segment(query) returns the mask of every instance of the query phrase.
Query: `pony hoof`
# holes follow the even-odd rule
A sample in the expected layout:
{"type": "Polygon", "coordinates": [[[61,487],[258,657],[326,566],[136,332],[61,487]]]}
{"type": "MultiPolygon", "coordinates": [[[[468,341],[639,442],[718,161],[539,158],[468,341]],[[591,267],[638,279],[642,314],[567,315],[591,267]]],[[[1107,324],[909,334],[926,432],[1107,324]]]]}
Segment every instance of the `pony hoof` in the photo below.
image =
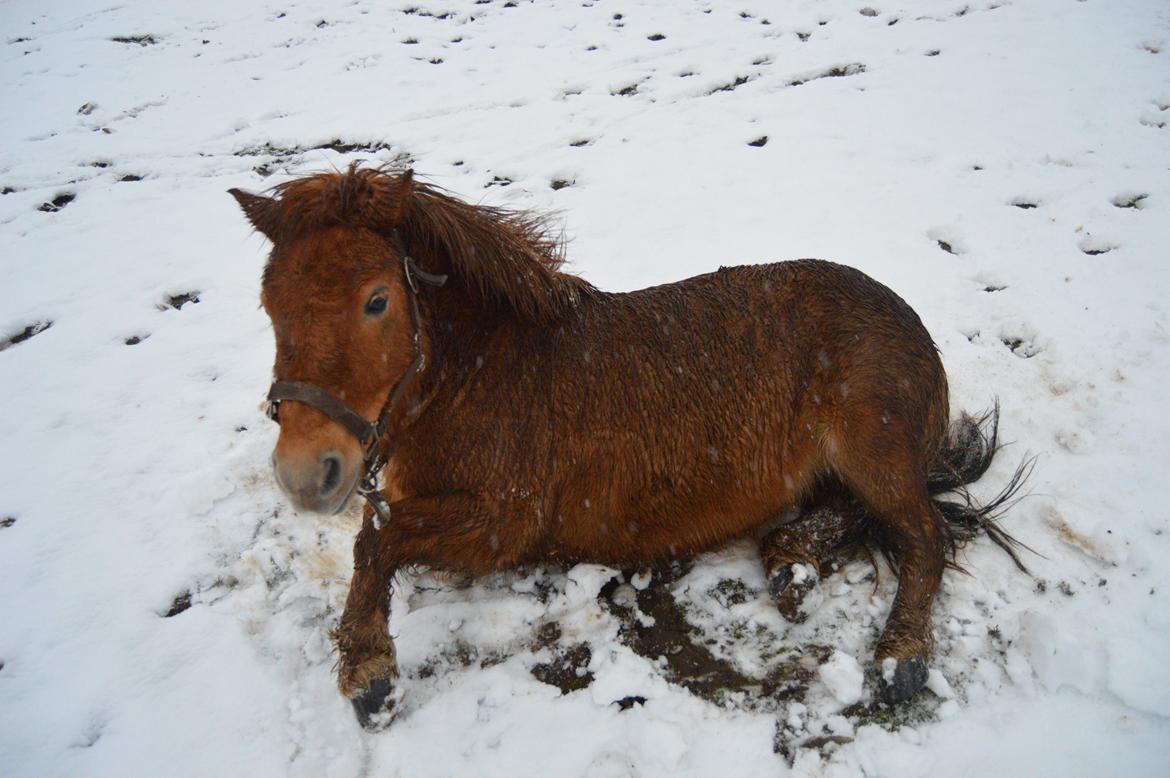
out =
{"type": "Polygon", "coordinates": [[[781,614],[791,623],[803,623],[807,618],[810,612],[805,606],[807,596],[817,584],[818,577],[816,572],[810,565],[796,563],[783,566],[769,578],[769,589],[781,614]]]}
{"type": "Polygon", "coordinates": [[[351,700],[358,720],[362,727],[368,731],[375,732],[384,729],[393,721],[399,700],[393,680],[388,678],[380,678],[373,681],[351,700]]]}
{"type": "Polygon", "coordinates": [[[898,660],[889,656],[880,663],[879,694],[881,701],[888,705],[897,705],[910,699],[925,685],[928,675],[928,670],[925,658],[918,656],[898,660]]]}

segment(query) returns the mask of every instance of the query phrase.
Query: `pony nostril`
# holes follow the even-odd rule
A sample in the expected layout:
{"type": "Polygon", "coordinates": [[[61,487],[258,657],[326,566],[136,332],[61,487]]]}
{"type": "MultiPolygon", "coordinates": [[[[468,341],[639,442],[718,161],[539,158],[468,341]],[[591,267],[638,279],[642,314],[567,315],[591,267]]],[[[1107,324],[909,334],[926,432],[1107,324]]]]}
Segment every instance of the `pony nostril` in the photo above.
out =
{"type": "Polygon", "coordinates": [[[324,457],[325,473],[322,488],[322,494],[327,494],[333,491],[339,485],[341,474],[341,467],[340,458],[335,455],[324,457]]]}

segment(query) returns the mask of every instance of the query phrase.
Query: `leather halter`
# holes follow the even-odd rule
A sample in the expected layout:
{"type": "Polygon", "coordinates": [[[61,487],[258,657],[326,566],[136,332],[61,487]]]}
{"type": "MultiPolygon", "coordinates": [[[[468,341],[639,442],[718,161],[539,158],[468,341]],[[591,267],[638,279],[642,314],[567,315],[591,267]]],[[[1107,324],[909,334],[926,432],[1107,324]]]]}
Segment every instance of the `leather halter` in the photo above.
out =
{"type": "Polygon", "coordinates": [[[304,381],[274,381],[268,394],[267,416],[279,424],[279,407],[282,401],[291,400],[310,406],[324,414],[351,433],[361,443],[365,470],[356,491],[367,500],[374,512],[373,525],[379,530],[390,517],[389,507],[378,489],[378,476],[388,460],[387,447],[384,441],[389,420],[399,400],[415,377],[426,368],[426,360],[421,343],[420,317],[418,307],[419,284],[423,283],[436,288],[445,285],[448,276],[428,273],[419,269],[411,257],[403,253],[403,275],[407,287],[412,328],[412,340],[415,357],[411,367],[396,381],[386,399],[376,421],[371,422],[328,392],[312,383],[304,381]]]}

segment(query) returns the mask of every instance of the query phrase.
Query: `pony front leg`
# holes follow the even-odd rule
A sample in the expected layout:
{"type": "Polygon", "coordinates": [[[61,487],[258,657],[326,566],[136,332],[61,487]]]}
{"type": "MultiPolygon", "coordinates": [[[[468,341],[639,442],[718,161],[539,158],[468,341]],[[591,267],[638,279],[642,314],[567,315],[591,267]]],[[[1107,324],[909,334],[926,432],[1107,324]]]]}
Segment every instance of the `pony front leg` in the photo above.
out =
{"type": "Polygon", "coordinates": [[[358,719],[366,729],[381,729],[392,720],[401,696],[396,687],[398,671],[394,646],[388,632],[390,585],[396,572],[406,565],[424,565],[478,575],[517,564],[532,543],[538,524],[525,520],[524,510],[509,511],[507,503],[490,503],[466,494],[454,494],[438,498],[407,498],[390,504],[390,520],[380,531],[374,528],[368,509],[355,543],[354,558],[355,570],[346,606],[333,637],[340,653],[338,682],[341,693],[353,702],[358,719]]]}
{"type": "Polygon", "coordinates": [[[395,682],[398,676],[395,648],[388,631],[390,586],[397,567],[380,557],[376,534],[367,505],[362,526],[354,545],[354,571],[345,607],[338,625],[331,634],[339,654],[338,684],[341,694],[351,700],[360,723],[367,729],[376,730],[388,725],[393,718],[400,695],[396,693],[395,682]]]}

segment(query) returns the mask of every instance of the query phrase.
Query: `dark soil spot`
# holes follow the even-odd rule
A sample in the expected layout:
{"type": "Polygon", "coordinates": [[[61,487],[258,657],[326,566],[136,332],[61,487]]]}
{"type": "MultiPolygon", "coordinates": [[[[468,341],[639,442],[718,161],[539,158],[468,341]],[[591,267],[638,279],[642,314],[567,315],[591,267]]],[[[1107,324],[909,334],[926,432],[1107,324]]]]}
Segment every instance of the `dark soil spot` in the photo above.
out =
{"type": "Polygon", "coordinates": [[[1058,585],[1058,589],[1064,596],[1071,597],[1075,595],[1075,593],[1070,584],[1066,581],[1061,580],[1058,585]]]}
{"type": "Polygon", "coordinates": [[[797,31],[796,34],[801,42],[806,42],[811,38],[811,33],[797,31]]]}
{"type": "Polygon", "coordinates": [[[638,84],[634,83],[626,86],[610,94],[616,96],[631,96],[637,94],[638,90],[638,84]]]}
{"type": "Polygon", "coordinates": [[[179,311],[185,305],[189,303],[198,304],[200,300],[198,291],[192,291],[170,296],[166,299],[166,306],[179,311]]]}
{"type": "Polygon", "coordinates": [[[427,61],[431,64],[441,64],[445,61],[441,58],[436,57],[431,59],[427,61]]]}
{"type": "Polygon", "coordinates": [[[897,18],[893,18],[887,22],[887,26],[892,26],[896,25],[899,21],[899,19],[897,18]]]}
{"type": "Polygon", "coordinates": [[[939,247],[946,252],[953,255],[957,255],[957,253],[949,242],[940,239],[936,241],[936,242],[939,247]]]}
{"type": "Polygon", "coordinates": [[[135,182],[142,181],[143,177],[139,175],[133,174],[125,174],[118,179],[119,182],[135,182]]]}
{"type": "Polygon", "coordinates": [[[1010,204],[1015,207],[1026,210],[1030,209],[1034,209],[1038,207],[1038,203],[1026,200],[1018,199],[1012,201],[1010,204]]]}
{"type": "Polygon", "coordinates": [[[726,608],[746,602],[754,594],[740,579],[723,579],[708,592],[714,599],[726,608]]]}
{"type": "Polygon", "coordinates": [[[571,180],[560,179],[556,179],[550,182],[550,187],[554,190],[559,190],[570,186],[575,182],[571,180]]]}
{"type": "Polygon", "coordinates": [[[1144,208],[1143,201],[1148,198],[1148,194],[1143,193],[1139,194],[1131,194],[1119,195],[1111,199],[1111,203],[1116,207],[1120,208],[1137,209],[1144,208]]]}
{"type": "Polygon", "coordinates": [[[19,344],[46,330],[52,326],[53,322],[49,319],[48,321],[36,322],[27,326],[19,332],[1,341],[0,342],[0,351],[3,351],[11,347],[19,344]]]}
{"type": "Polygon", "coordinates": [[[768,141],[768,136],[764,135],[751,141],[746,145],[753,147],[763,147],[768,141]]]}
{"type": "Polygon", "coordinates": [[[866,72],[866,66],[861,63],[851,63],[841,66],[837,66],[806,78],[794,80],[788,83],[789,86],[799,86],[814,80],[825,78],[834,78],[850,76],[860,74],[866,72]]]}
{"type": "Polygon", "coordinates": [[[38,211],[50,213],[58,212],[76,199],[76,194],[69,192],[59,194],[51,201],[43,203],[37,208],[38,211]]]}
{"type": "Polygon", "coordinates": [[[154,36],[149,34],[144,35],[128,36],[116,36],[111,38],[110,41],[126,44],[136,44],[142,46],[154,45],[158,43],[158,39],[154,36]]]}
{"type": "Polygon", "coordinates": [[[165,618],[171,618],[185,611],[191,607],[192,601],[192,596],[190,591],[184,591],[174,598],[170,607],[164,615],[165,618]]]}
{"type": "Polygon", "coordinates": [[[94,110],[98,107],[96,103],[90,102],[85,102],[77,111],[78,114],[87,116],[93,113],[94,110]]]}
{"type": "Polygon", "coordinates": [[[983,292],[992,293],[1002,291],[1008,288],[1007,286],[993,285],[988,285],[983,288],[983,292]]]}
{"type": "Polygon", "coordinates": [[[513,183],[513,180],[509,178],[500,176],[494,176],[485,186],[486,189],[494,186],[507,186],[513,183]]]}
{"type": "Polygon", "coordinates": [[[692,637],[700,633],[687,622],[684,610],[671,593],[669,585],[686,572],[679,565],[668,568],[656,568],[651,584],[636,593],[637,610],[653,619],[653,626],[646,626],[633,609],[614,600],[615,593],[622,584],[622,579],[616,576],[600,591],[601,603],[622,621],[618,638],[637,653],[652,661],[664,659],[667,679],[710,701],[719,702],[728,692],[745,691],[755,698],[761,690],[769,697],[783,689],[786,694],[795,679],[787,672],[778,673],[784,678],[768,679],[762,682],[745,676],[728,663],[712,654],[706,647],[695,642],[692,637]]]}
{"type": "Polygon", "coordinates": [[[539,681],[557,687],[564,694],[586,688],[593,682],[595,676],[586,669],[593,655],[587,643],[581,642],[557,653],[551,662],[534,665],[529,672],[539,681]]]}
{"type": "Polygon", "coordinates": [[[96,160],[88,164],[89,166],[102,169],[109,168],[112,164],[112,162],[105,160],[96,160]]]}
{"type": "Polygon", "coordinates": [[[577,139],[579,140],[572,141],[569,145],[572,147],[583,147],[591,144],[593,140],[589,139],[577,139]]]}
{"type": "Polygon", "coordinates": [[[402,44],[407,45],[414,45],[419,43],[418,39],[411,37],[405,39],[401,41],[402,44]]]}
{"type": "Polygon", "coordinates": [[[0,195],[5,195],[13,193],[17,190],[13,187],[7,186],[3,186],[5,187],[0,188],[0,195]]]}
{"type": "Polygon", "coordinates": [[[648,41],[656,42],[664,40],[667,36],[657,33],[647,36],[648,41]]]}
{"type": "Polygon", "coordinates": [[[708,92],[708,95],[713,95],[720,92],[729,92],[733,91],[740,86],[747,83],[751,80],[751,76],[737,76],[734,81],[715,88],[708,92]]]}
{"type": "Polygon", "coordinates": [[[140,343],[144,340],[150,336],[148,335],[134,335],[125,339],[124,342],[125,345],[130,346],[136,345],[140,343]]]}
{"type": "Polygon", "coordinates": [[[8,528],[12,526],[16,523],[16,518],[12,516],[5,516],[2,518],[0,518],[0,528],[8,528]]]}
{"type": "Polygon", "coordinates": [[[972,166],[972,170],[977,172],[980,171],[984,170],[984,167],[980,165],[977,164],[972,166]]]}
{"type": "Polygon", "coordinates": [[[1106,246],[1105,247],[1093,248],[1083,248],[1081,249],[1084,254],[1091,256],[1097,256],[1111,252],[1115,247],[1106,246]]]}
{"type": "Polygon", "coordinates": [[[613,704],[619,705],[619,711],[625,711],[633,707],[635,704],[640,705],[644,705],[646,701],[645,697],[638,695],[630,695],[615,701],[613,704]]]}
{"type": "Polygon", "coordinates": [[[925,52],[925,56],[932,57],[938,56],[942,51],[938,49],[932,49],[925,52]]]}
{"type": "Polygon", "coordinates": [[[329,25],[329,21],[322,19],[315,25],[318,29],[323,28],[329,25]]]}

